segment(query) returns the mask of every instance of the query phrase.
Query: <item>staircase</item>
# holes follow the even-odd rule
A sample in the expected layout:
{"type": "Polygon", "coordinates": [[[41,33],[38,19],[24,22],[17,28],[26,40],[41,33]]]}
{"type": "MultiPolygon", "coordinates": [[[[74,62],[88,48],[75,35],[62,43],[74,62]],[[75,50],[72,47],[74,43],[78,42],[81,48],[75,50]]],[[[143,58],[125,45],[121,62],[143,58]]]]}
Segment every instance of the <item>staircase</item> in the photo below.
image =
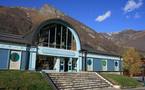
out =
{"type": "Polygon", "coordinates": [[[82,72],[78,73],[49,73],[47,74],[51,79],[56,86],[59,90],[96,90],[98,88],[106,88],[111,87],[111,85],[103,79],[97,74],[94,72],[82,72]]]}

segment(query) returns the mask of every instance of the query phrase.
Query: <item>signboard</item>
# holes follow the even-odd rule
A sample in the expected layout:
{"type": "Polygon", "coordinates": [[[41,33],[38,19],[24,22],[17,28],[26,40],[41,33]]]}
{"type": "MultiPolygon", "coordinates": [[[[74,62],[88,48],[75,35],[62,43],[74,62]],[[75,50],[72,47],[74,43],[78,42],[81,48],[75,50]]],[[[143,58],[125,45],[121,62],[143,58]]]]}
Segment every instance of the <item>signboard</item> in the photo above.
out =
{"type": "Polygon", "coordinates": [[[10,58],[10,67],[8,68],[18,70],[20,69],[21,59],[21,51],[11,51],[10,58]]]}
{"type": "Polygon", "coordinates": [[[115,71],[119,71],[119,61],[114,61],[114,69],[115,71]]]}
{"type": "Polygon", "coordinates": [[[87,71],[93,71],[93,58],[88,58],[87,61],[87,71]]]}
{"type": "Polygon", "coordinates": [[[103,71],[107,71],[107,60],[101,60],[102,70],[103,71]]]}

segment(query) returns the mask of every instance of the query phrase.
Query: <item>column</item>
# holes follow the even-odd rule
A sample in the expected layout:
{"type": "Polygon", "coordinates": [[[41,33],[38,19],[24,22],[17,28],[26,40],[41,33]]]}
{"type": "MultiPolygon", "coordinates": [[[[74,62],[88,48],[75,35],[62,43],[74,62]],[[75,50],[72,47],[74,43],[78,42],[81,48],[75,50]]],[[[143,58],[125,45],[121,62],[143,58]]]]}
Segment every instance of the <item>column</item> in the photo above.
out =
{"type": "Polygon", "coordinates": [[[77,72],[82,71],[82,64],[83,66],[82,61],[82,57],[79,57],[77,61],[77,72]]]}
{"type": "Polygon", "coordinates": [[[29,70],[35,70],[36,64],[36,52],[30,52],[29,67],[29,70]]]}
{"type": "Polygon", "coordinates": [[[59,72],[60,68],[60,58],[58,57],[57,56],[54,68],[56,71],[57,72],[59,72]]]}

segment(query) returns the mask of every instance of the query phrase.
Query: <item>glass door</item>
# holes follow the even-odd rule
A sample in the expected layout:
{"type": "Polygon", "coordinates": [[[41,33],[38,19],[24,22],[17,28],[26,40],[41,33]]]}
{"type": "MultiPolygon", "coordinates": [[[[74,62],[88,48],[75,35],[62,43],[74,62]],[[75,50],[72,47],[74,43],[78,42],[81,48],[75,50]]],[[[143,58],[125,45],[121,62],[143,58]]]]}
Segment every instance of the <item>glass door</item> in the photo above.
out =
{"type": "Polygon", "coordinates": [[[66,59],[62,58],[60,60],[60,72],[64,72],[65,66],[65,60],[66,59]]]}
{"type": "Polygon", "coordinates": [[[68,65],[68,72],[72,72],[72,58],[69,58],[68,65]]]}
{"type": "Polygon", "coordinates": [[[77,71],[77,59],[73,58],[60,58],[60,72],[68,72],[77,71]]]}
{"type": "Polygon", "coordinates": [[[73,58],[72,61],[72,71],[77,72],[77,58],[73,58]]]}

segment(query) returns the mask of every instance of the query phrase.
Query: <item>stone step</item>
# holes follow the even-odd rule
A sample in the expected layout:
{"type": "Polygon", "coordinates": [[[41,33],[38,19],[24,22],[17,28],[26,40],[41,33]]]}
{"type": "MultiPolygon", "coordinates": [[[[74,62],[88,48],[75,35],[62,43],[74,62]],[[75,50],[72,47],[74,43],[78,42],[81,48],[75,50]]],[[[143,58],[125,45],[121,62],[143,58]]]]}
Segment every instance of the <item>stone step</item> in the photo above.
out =
{"type": "Polygon", "coordinates": [[[48,74],[59,89],[60,90],[95,90],[97,88],[110,87],[110,85],[106,82],[103,80],[98,76],[96,74],[92,72],[90,74],[90,72],[88,73],[50,73],[48,74]]]}
{"type": "Polygon", "coordinates": [[[103,84],[107,85],[105,84],[110,85],[108,83],[104,82],[66,82],[62,81],[64,82],[58,81],[54,81],[54,83],[69,84],[85,84],[85,83],[89,84],[87,83],[91,84],[95,84],[100,83],[98,84],[105,85],[103,84]]]}

